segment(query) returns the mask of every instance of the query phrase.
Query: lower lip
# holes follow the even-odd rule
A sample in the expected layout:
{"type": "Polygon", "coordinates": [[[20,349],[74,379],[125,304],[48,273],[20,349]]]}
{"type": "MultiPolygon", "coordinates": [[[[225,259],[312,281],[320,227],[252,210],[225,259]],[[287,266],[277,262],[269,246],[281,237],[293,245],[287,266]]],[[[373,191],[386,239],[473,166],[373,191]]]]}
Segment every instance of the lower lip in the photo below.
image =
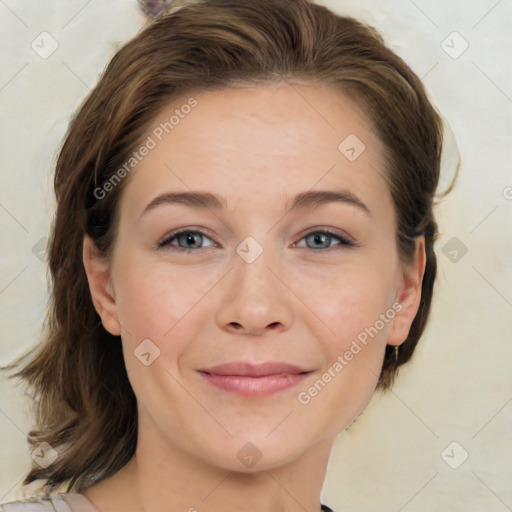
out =
{"type": "Polygon", "coordinates": [[[217,375],[204,372],[199,373],[210,383],[217,387],[240,395],[249,396],[268,396],[280,391],[296,386],[300,382],[308,375],[308,373],[271,375],[258,377],[226,375],[217,375]]]}

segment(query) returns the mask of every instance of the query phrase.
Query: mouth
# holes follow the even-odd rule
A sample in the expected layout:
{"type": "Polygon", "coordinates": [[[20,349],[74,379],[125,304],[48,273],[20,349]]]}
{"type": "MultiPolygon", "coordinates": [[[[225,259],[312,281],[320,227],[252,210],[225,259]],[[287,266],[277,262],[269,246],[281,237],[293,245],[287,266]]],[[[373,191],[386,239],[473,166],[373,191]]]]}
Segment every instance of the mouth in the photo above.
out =
{"type": "Polygon", "coordinates": [[[290,364],[278,362],[268,362],[256,364],[245,362],[233,362],[199,370],[199,374],[212,385],[229,392],[245,396],[268,396],[295,386],[309,375],[312,371],[290,364]]]}

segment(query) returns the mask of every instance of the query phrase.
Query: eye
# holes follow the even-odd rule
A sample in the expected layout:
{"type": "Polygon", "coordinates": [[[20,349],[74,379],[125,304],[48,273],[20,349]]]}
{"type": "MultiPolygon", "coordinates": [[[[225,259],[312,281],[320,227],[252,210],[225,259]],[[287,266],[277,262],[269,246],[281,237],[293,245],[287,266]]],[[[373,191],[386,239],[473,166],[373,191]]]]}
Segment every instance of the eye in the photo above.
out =
{"type": "MultiPolygon", "coordinates": [[[[200,249],[211,247],[217,247],[217,244],[205,233],[199,230],[184,229],[170,233],[158,243],[158,248],[171,248],[172,250],[183,251],[187,253],[197,252],[200,249]]],[[[312,231],[304,236],[295,246],[298,247],[303,247],[320,251],[333,248],[335,246],[355,247],[358,244],[347,236],[325,229],[312,231]]]]}
{"type": "Polygon", "coordinates": [[[205,233],[195,230],[185,229],[183,230],[173,232],[166,236],[163,240],[158,243],[158,248],[169,247],[178,250],[182,250],[188,252],[193,252],[199,249],[217,246],[205,233]],[[209,241],[210,243],[206,245],[202,245],[205,241],[209,241]]]}
{"type": "MultiPolygon", "coordinates": [[[[312,249],[323,250],[332,248],[332,242],[338,242],[333,244],[335,245],[353,247],[357,245],[355,242],[346,236],[324,229],[322,230],[312,231],[304,236],[301,240],[304,240],[306,244],[306,248],[312,249]]],[[[300,245],[299,241],[298,247],[304,247],[304,245],[300,245]]]]}

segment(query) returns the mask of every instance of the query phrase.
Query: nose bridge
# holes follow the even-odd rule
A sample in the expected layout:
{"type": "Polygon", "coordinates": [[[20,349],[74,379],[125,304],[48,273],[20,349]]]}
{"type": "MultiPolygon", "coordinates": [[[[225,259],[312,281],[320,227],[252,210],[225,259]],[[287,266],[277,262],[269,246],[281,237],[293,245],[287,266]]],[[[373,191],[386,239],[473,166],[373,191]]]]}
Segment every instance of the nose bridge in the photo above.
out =
{"type": "Polygon", "coordinates": [[[217,314],[218,322],[222,328],[234,329],[252,334],[259,334],[267,328],[287,328],[290,324],[293,314],[293,307],[291,294],[274,274],[278,272],[278,259],[270,248],[266,248],[253,237],[247,237],[237,247],[233,259],[233,267],[229,277],[229,281],[222,295],[217,314]]]}
{"type": "Polygon", "coordinates": [[[248,241],[240,243],[236,250],[237,255],[234,259],[234,272],[241,293],[256,297],[264,294],[275,285],[275,277],[269,269],[272,265],[272,257],[270,249],[264,250],[261,245],[256,246],[254,242],[248,241]]]}

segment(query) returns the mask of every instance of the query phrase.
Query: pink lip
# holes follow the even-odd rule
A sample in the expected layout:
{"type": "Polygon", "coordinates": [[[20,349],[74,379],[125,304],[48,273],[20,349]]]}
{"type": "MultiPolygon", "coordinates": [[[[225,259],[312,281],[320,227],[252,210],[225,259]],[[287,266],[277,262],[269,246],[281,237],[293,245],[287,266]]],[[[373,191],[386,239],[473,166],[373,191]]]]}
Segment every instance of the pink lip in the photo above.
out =
{"type": "Polygon", "coordinates": [[[249,396],[267,396],[294,386],[304,379],[311,372],[307,370],[294,365],[276,362],[268,362],[259,364],[255,364],[244,362],[233,362],[198,371],[210,383],[222,389],[242,395],[249,396]]]}

